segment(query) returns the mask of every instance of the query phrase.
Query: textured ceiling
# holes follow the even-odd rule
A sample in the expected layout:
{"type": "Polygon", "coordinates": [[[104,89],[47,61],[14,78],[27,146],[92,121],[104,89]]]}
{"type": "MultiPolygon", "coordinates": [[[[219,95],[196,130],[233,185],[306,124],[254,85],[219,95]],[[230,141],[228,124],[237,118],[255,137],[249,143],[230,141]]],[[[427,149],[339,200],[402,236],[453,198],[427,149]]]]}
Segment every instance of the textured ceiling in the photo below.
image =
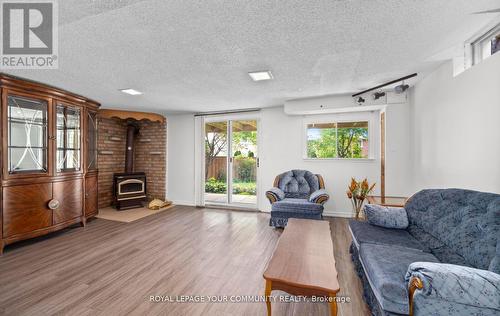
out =
{"type": "Polygon", "coordinates": [[[498,15],[470,13],[500,8],[500,0],[365,0],[337,1],[327,0],[311,1],[297,0],[279,1],[257,0],[247,1],[107,0],[65,0],[59,2],[59,70],[6,71],[13,74],[57,86],[100,101],[104,107],[151,111],[166,113],[186,111],[190,112],[265,107],[283,104],[284,100],[319,95],[355,92],[413,72],[425,73],[443,61],[452,57],[463,42],[498,15]],[[275,81],[252,82],[246,72],[268,69],[274,73],[275,81]],[[145,93],[141,96],[129,96],[118,92],[119,88],[133,88],[145,93]]]}

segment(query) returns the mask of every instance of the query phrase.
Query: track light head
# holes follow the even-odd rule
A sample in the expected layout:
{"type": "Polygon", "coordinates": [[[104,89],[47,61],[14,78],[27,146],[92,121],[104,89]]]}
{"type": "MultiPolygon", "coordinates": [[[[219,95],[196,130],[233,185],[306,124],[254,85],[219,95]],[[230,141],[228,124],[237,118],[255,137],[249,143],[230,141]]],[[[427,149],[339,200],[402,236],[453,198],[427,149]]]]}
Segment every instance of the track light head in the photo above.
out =
{"type": "Polygon", "coordinates": [[[372,95],[374,100],[377,100],[385,96],[387,94],[384,92],[376,92],[372,95]]]}
{"type": "Polygon", "coordinates": [[[357,103],[360,104],[364,103],[366,100],[360,96],[357,100],[357,103]]]}
{"type": "Polygon", "coordinates": [[[409,85],[403,83],[399,85],[394,88],[396,94],[400,94],[405,92],[409,87],[409,85]]]}

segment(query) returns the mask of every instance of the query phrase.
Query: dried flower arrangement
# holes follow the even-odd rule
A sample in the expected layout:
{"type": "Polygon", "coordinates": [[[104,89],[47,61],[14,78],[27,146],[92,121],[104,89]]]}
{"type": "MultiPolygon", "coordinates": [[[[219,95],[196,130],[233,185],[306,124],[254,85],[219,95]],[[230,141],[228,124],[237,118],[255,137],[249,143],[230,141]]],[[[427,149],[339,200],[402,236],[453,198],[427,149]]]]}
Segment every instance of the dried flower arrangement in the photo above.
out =
{"type": "Polygon", "coordinates": [[[370,186],[366,178],[362,181],[358,182],[355,178],[351,178],[351,182],[348,188],[347,195],[351,201],[353,208],[354,213],[355,211],[355,218],[358,219],[363,205],[364,201],[369,193],[372,192],[375,186],[375,182],[370,186]]]}

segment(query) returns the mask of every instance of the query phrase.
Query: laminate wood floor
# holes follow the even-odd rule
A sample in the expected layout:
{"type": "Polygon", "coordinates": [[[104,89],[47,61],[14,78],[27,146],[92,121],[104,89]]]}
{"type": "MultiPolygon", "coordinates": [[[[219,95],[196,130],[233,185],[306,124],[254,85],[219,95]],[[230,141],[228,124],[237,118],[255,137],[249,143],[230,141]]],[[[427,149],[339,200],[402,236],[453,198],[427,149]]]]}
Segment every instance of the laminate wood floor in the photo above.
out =
{"type": "MultiPolygon", "coordinates": [[[[98,219],[90,221],[85,228],[76,227],[35,240],[7,246],[0,260],[0,314],[5,315],[232,315],[266,315],[266,306],[263,302],[227,303],[194,303],[150,302],[150,296],[159,295],[167,296],[196,295],[204,296],[263,295],[264,291],[263,271],[282,231],[268,227],[269,215],[264,213],[242,212],[177,206],[169,210],[131,223],[122,223],[98,219]]],[[[362,298],[362,286],[353,269],[348,250],[351,239],[347,226],[347,220],[339,218],[330,218],[334,250],[341,289],[339,296],[350,297],[350,303],[339,303],[339,315],[346,316],[369,315],[368,309],[362,298]]],[[[329,315],[328,303],[298,302],[294,303],[274,302],[272,315],[329,315]]],[[[287,294],[274,291],[274,296],[287,294]]]]}

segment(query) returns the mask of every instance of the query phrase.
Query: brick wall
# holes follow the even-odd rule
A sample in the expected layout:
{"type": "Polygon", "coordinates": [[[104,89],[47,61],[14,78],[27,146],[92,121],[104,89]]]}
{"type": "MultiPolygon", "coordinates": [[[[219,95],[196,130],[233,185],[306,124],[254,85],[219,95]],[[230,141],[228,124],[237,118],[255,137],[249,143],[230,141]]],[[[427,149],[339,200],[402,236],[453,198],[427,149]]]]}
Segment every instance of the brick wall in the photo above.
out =
{"type": "MultiPolygon", "coordinates": [[[[148,201],[154,198],[165,199],[166,153],[166,124],[143,120],[138,122],[140,129],[135,141],[134,166],[134,171],[146,173],[147,181],[147,191],[148,201]]],[[[98,181],[99,195],[99,207],[102,208],[111,205],[113,198],[112,194],[113,174],[124,172],[125,164],[125,156],[126,134],[127,124],[125,120],[115,119],[99,118],[99,125],[98,144],[99,154],[98,158],[99,168],[99,177],[98,181]]]]}
{"type": "Polygon", "coordinates": [[[164,200],[166,191],[165,185],[166,181],[166,125],[161,123],[146,121],[140,121],[140,129],[139,134],[136,139],[135,154],[135,171],[142,171],[146,173],[147,181],[147,191],[148,201],[156,198],[164,200]]]}

